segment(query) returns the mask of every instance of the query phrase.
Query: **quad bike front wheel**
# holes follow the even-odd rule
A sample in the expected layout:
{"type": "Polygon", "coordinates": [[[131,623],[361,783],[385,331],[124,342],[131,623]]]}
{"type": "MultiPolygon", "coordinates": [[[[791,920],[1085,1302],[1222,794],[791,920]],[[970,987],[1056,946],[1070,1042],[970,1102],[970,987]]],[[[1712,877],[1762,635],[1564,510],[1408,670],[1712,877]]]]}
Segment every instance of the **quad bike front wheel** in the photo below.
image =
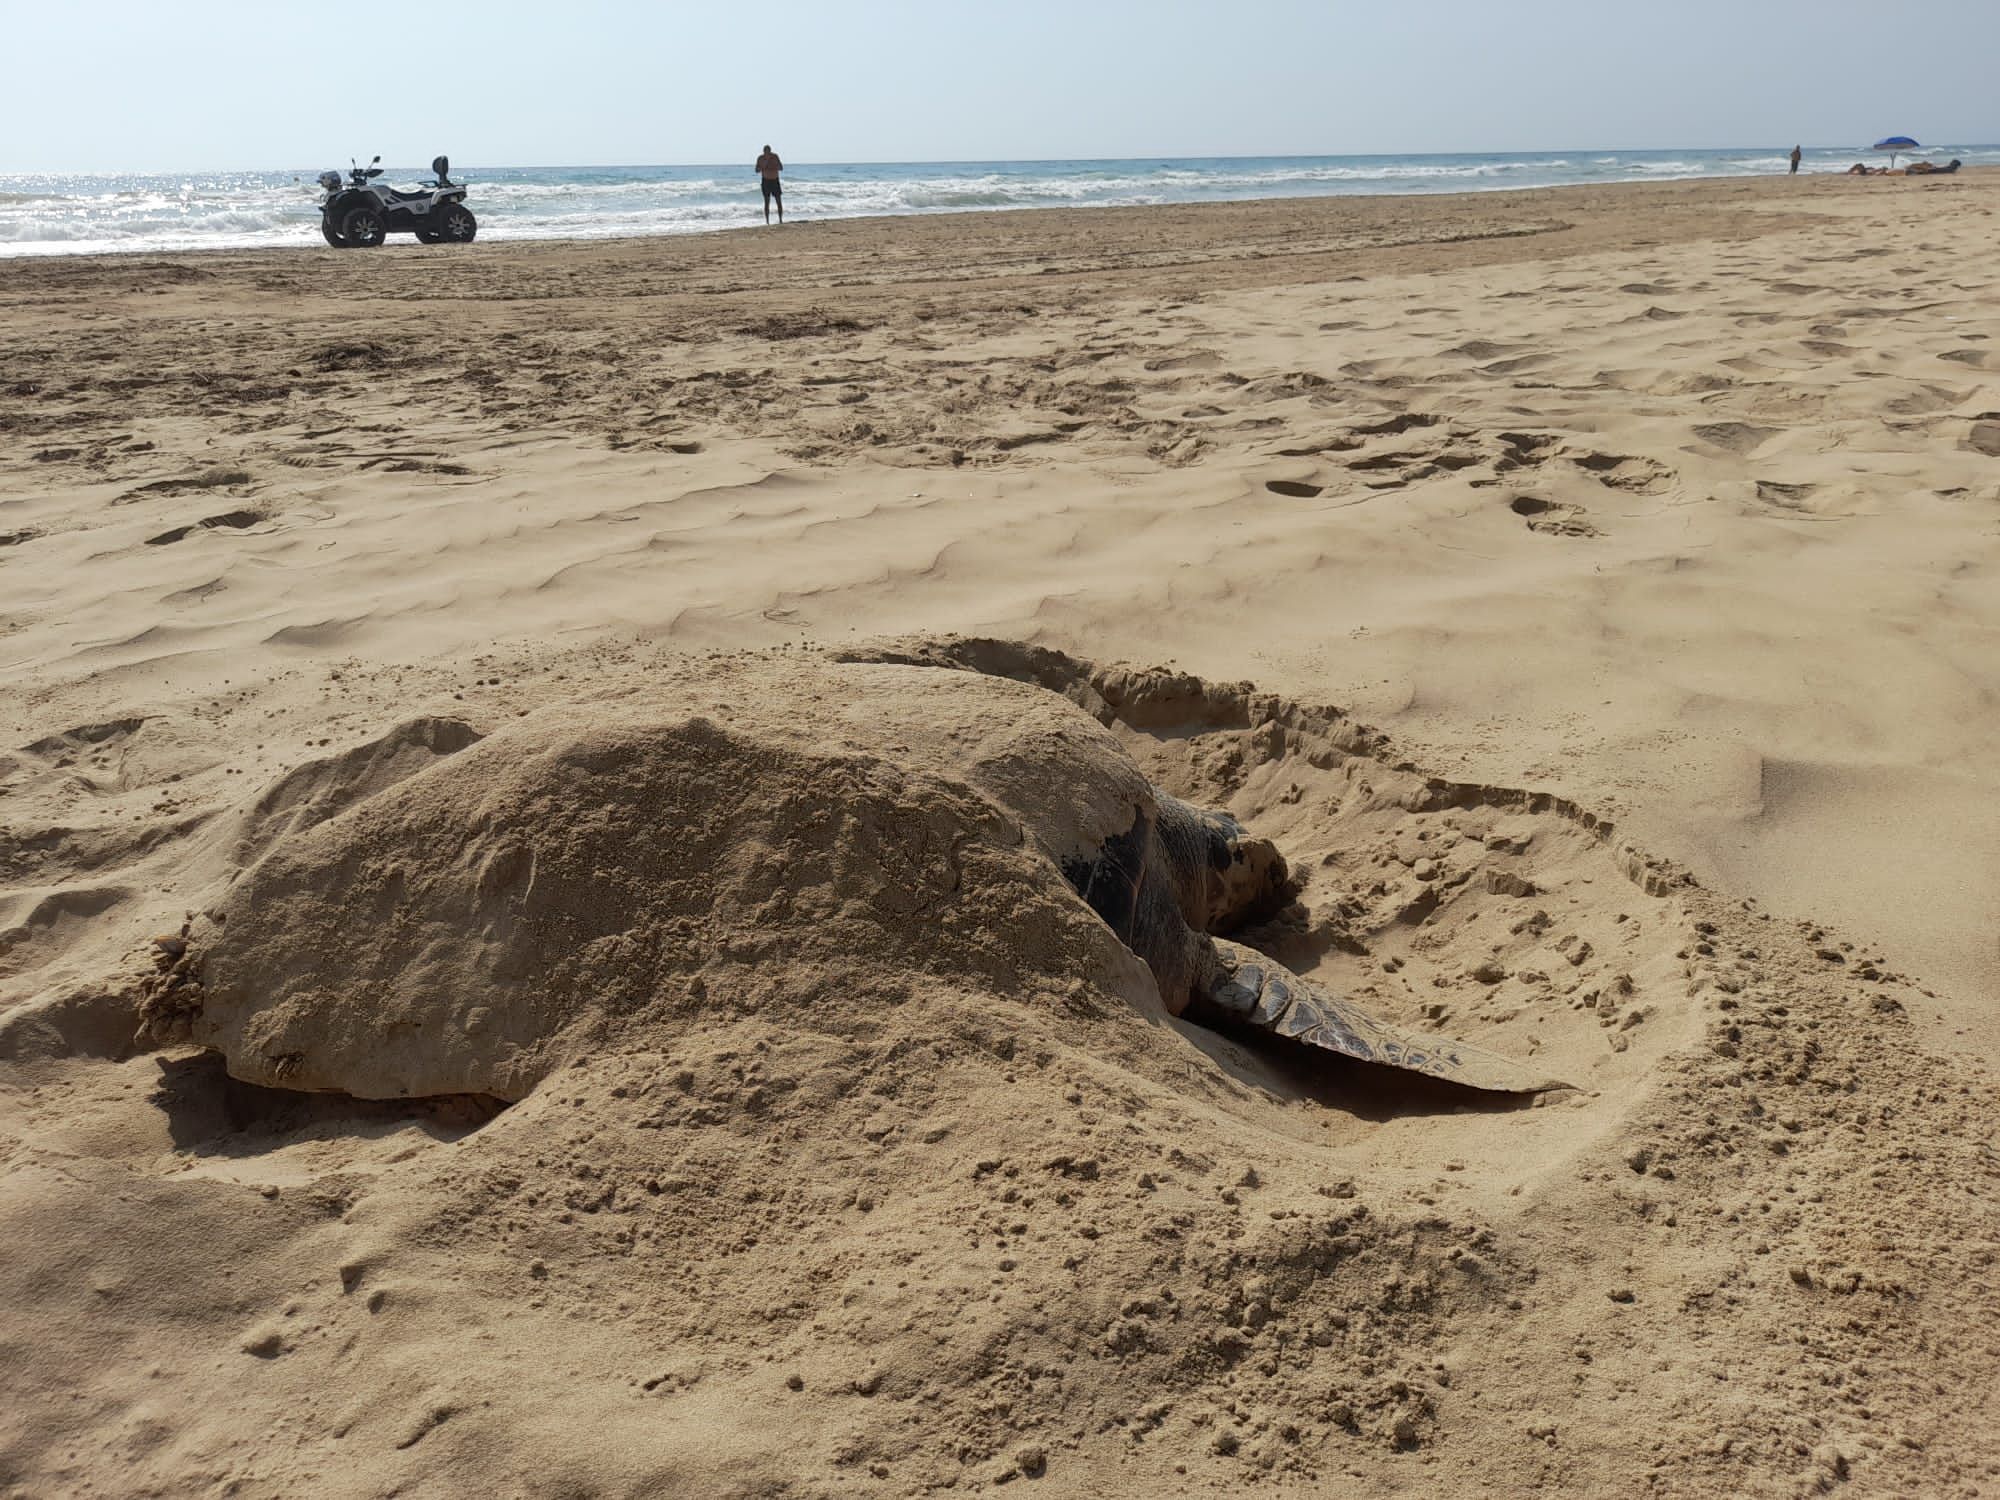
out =
{"type": "Polygon", "coordinates": [[[473,213],[462,204],[452,204],[444,210],[437,231],[440,241],[446,243],[471,243],[477,233],[477,222],[473,213]]]}
{"type": "Polygon", "coordinates": [[[383,243],[387,232],[386,219],[376,208],[366,205],[359,205],[349,209],[342,217],[339,232],[345,248],[375,248],[383,243]]]}
{"type": "Polygon", "coordinates": [[[323,213],[321,224],[322,234],[329,246],[336,248],[348,248],[349,246],[332,216],[323,213]]]}

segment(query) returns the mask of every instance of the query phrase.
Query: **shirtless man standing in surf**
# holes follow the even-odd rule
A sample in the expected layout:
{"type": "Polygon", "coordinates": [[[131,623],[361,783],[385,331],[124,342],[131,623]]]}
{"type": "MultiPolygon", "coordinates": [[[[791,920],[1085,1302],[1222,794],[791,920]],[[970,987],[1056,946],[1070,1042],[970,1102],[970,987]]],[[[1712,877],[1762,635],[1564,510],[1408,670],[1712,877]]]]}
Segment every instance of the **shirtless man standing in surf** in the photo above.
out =
{"type": "Polygon", "coordinates": [[[775,201],[778,211],[778,222],[782,225],[784,218],[780,175],[783,169],[782,161],[767,143],[754,165],[759,176],[763,199],[765,222],[769,225],[772,206],[775,201]]]}

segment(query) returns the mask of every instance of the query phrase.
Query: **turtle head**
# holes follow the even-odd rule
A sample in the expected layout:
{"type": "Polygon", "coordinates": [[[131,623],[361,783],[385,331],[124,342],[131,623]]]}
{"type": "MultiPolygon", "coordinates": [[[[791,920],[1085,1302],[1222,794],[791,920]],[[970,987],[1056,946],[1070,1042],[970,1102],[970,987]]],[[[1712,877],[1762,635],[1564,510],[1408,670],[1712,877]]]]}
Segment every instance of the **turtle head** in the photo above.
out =
{"type": "Polygon", "coordinates": [[[1212,850],[1207,881],[1208,907],[1204,930],[1223,933],[1273,915],[1287,904],[1293,894],[1288,865],[1274,843],[1267,839],[1247,836],[1239,828],[1212,850]]]}
{"type": "Polygon", "coordinates": [[[1164,794],[1160,796],[1159,841],[1177,903],[1187,924],[1198,931],[1220,934],[1272,916],[1289,902],[1294,894],[1287,863],[1271,840],[1250,836],[1230,814],[1198,808],[1164,794]]]}

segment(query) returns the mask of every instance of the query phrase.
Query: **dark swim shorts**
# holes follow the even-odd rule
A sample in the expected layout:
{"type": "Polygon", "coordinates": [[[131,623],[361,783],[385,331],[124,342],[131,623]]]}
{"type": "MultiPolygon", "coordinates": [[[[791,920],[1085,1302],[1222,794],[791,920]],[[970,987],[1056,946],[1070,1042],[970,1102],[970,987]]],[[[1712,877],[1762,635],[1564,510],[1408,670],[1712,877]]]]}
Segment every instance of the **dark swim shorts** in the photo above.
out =
{"type": "Polygon", "coordinates": [[[781,200],[782,196],[781,180],[772,178],[760,178],[762,194],[765,201],[776,199],[781,200]]]}

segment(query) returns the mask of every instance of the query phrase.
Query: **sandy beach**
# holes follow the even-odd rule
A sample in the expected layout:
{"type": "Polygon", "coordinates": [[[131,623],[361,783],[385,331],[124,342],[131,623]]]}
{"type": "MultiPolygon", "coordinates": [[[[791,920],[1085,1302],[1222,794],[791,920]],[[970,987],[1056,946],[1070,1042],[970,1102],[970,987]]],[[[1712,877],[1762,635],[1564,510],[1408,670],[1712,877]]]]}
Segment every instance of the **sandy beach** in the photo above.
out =
{"type": "Polygon", "coordinates": [[[1991,248],[2000,172],[1940,180],[1807,178],[829,222],[654,240],[0,261],[0,1495],[921,1495],[937,1493],[1980,1495],[2000,1490],[2000,1163],[2000,350],[1991,248]],[[933,775],[931,695],[1002,683],[1096,722],[1154,784],[1277,842],[1298,899],[1246,940],[1383,1017],[1533,1060],[1575,1087],[1515,1107],[1300,1060],[1168,1015],[1141,969],[988,827],[968,786],[933,775]],[[594,935],[587,984],[551,956],[513,999],[424,1028],[423,998],[491,982],[483,963],[597,880],[638,915],[594,935]],[[604,778],[534,779],[623,735],[660,735],[702,773],[632,822],[604,778]],[[409,946],[408,893],[460,878],[495,914],[482,954],[409,946]],[[844,833],[790,819],[784,794],[837,764],[844,833]],[[502,829],[487,865],[446,868],[453,828],[502,829]],[[134,1038],[179,977],[214,997],[134,1038]],[[253,1014],[221,1037],[225,969],[253,1014]]]}

